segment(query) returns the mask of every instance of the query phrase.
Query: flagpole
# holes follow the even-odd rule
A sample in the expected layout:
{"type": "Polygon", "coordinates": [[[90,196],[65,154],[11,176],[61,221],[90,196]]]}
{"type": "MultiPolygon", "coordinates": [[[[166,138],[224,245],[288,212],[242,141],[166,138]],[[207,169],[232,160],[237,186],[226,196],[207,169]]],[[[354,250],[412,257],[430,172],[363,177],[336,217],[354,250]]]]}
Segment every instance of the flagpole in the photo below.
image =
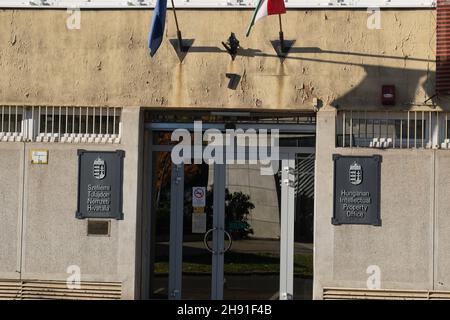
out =
{"type": "Polygon", "coordinates": [[[280,30],[279,32],[280,46],[281,52],[285,52],[284,40],[284,36],[282,26],[281,14],[278,14],[279,20],[279,26],[280,30]]]}
{"type": "Polygon", "coordinates": [[[176,13],[176,9],[174,4],[174,0],[171,0],[172,7],[175,21],[177,31],[177,35],[179,50],[182,51],[183,51],[182,41],[182,37],[181,32],[179,28],[178,21],[176,13]]]}
{"type": "Polygon", "coordinates": [[[253,13],[251,21],[247,29],[246,33],[246,37],[248,37],[250,33],[250,31],[255,22],[255,19],[258,11],[263,2],[263,0],[259,0],[253,13]]]}

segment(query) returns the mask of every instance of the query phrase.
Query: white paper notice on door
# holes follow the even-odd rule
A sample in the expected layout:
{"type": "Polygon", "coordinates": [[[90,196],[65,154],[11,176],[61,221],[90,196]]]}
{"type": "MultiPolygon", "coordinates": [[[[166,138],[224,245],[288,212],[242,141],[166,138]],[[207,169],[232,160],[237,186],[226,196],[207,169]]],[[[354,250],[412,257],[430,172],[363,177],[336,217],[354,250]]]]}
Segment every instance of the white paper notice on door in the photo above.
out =
{"type": "Polygon", "coordinates": [[[206,213],[193,213],[192,216],[192,233],[206,233],[206,213]]]}

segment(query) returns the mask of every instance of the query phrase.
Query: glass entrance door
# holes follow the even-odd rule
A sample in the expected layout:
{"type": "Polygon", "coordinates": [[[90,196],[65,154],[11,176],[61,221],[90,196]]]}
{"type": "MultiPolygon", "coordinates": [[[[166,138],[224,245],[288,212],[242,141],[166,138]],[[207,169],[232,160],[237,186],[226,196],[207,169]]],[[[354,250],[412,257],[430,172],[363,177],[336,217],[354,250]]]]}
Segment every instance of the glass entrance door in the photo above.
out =
{"type": "Polygon", "coordinates": [[[233,243],[232,248],[225,253],[224,262],[225,279],[224,284],[224,298],[229,299],[293,299],[294,249],[295,191],[296,177],[295,154],[284,153],[280,155],[280,160],[275,170],[268,170],[260,164],[226,164],[225,195],[225,229],[231,236],[233,243]]]}
{"type": "Polygon", "coordinates": [[[153,248],[154,256],[152,284],[151,285],[152,298],[173,299],[209,299],[211,295],[212,268],[211,255],[204,245],[204,233],[211,228],[213,221],[214,169],[205,163],[197,164],[173,164],[169,152],[154,152],[153,159],[153,205],[154,225],[153,232],[155,236],[153,248]]]}
{"type": "Polygon", "coordinates": [[[224,299],[260,299],[264,300],[273,299],[278,299],[278,295],[280,279],[280,231],[282,195],[281,174],[281,166],[271,174],[262,174],[260,164],[226,164],[226,171],[225,188],[226,192],[225,199],[225,226],[233,241],[231,249],[224,255],[224,299]]]}
{"type": "Polygon", "coordinates": [[[294,243],[295,239],[305,240],[308,236],[299,236],[296,231],[299,225],[305,228],[302,222],[306,217],[298,211],[311,207],[311,203],[302,201],[300,188],[311,196],[311,184],[304,182],[305,167],[312,172],[314,159],[306,155],[299,156],[298,151],[281,152],[277,170],[268,175],[259,164],[208,164],[204,162],[197,164],[172,164],[170,148],[166,151],[153,151],[152,214],[154,218],[153,234],[155,238],[153,245],[154,262],[151,288],[152,298],[184,299],[280,299],[307,298],[311,289],[312,280],[303,278],[312,274],[312,245],[294,243]]]}
{"type": "Polygon", "coordinates": [[[211,262],[211,254],[205,249],[204,240],[204,235],[211,226],[213,218],[213,197],[215,185],[214,167],[204,163],[198,164],[184,164],[184,190],[182,191],[184,224],[183,225],[182,280],[182,299],[209,299],[211,295],[212,267],[211,262]]]}

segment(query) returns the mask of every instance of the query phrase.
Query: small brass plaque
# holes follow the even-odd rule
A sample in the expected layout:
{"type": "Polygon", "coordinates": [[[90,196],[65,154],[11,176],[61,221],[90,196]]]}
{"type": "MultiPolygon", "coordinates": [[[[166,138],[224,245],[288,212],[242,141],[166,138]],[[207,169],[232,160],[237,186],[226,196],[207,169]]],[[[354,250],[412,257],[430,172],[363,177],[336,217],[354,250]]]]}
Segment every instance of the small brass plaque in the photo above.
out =
{"type": "Polygon", "coordinates": [[[31,163],[34,164],[48,164],[48,150],[32,150],[31,153],[31,163]]]}
{"type": "Polygon", "coordinates": [[[87,235],[90,236],[109,236],[110,234],[110,221],[108,220],[88,220],[87,227],[87,235]]]}

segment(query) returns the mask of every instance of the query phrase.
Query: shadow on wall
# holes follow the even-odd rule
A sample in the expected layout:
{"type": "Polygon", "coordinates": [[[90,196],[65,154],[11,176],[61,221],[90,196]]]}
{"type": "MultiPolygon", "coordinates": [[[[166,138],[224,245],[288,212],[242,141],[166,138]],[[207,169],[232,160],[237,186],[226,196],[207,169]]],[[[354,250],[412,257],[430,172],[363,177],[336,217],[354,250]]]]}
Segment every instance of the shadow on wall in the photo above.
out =
{"type": "Polygon", "coordinates": [[[404,68],[396,68],[377,66],[362,65],[366,74],[361,82],[346,94],[336,99],[329,104],[337,108],[342,106],[367,107],[381,106],[381,89],[383,85],[396,85],[396,96],[397,106],[402,106],[408,108],[414,105],[433,105],[436,103],[435,90],[435,72],[433,71],[408,69],[404,68]],[[420,87],[424,94],[418,99],[416,94],[420,87]],[[375,101],[368,106],[369,101],[375,101]]]}
{"type": "MultiPolygon", "coordinates": [[[[328,50],[323,50],[317,47],[293,47],[283,56],[278,56],[275,52],[275,48],[273,54],[263,52],[259,49],[239,47],[237,56],[250,57],[256,57],[279,58],[281,63],[285,60],[298,60],[308,62],[316,62],[320,64],[334,64],[352,67],[362,67],[365,72],[364,78],[357,84],[350,84],[354,77],[354,68],[342,72],[343,79],[334,79],[338,81],[349,81],[349,91],[344,95],[331,101],[329,104],[335,107],[356,107],[360,108],[381,106],[381,85],[395,85],[397,92],[397,106],[407,107],[412,105],[435,104],[435,72],[428,69],[436,64],[436,60],[408,57],[328,50]],[[370,64],[339,60],[329,60],[316,57],[321,54],[342,56],[346,58],[368,59],[377,60],[370,64]],[[391,67],[379,65],[379,61],[385,64],[401,62],[405,67],[391,67]],[[424,69],[415,69],[406,67],[407,64],[421,64],[424,69]],[[313,54],[315,57],[299,56],[302,54],[313,54]]],[[[228,53],[223,48],[209,46],[192,46],[188,51],[192,53],[228,53]]],[[[321,70],[319,65],[316,70],[321,70]]]]}

